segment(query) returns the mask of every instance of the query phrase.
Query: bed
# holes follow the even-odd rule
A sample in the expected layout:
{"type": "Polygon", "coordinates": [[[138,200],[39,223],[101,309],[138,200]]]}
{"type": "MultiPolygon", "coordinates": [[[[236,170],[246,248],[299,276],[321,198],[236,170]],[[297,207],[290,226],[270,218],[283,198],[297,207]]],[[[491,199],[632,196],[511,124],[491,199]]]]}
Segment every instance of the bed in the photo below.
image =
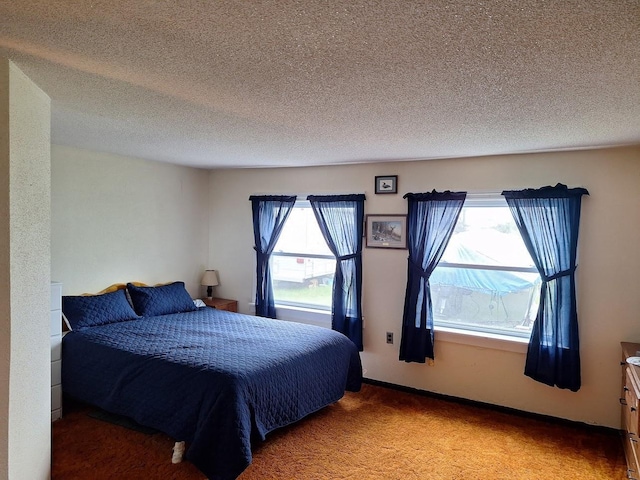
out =
{"type": "Polygon", "coordinates": [[[127,284],[127,296],[122,288],[102,295],[63,297],[63,312],[73,330],[64,336],[62,352],[62,386],[65,394],[113,413],[124,415],[143,425],[157,429],[187,444],[186,457],[210,479],[234,479],[252,462],[251,445],[253,441],[264,440],[269,432],[294,422],[340,399],[346,390],[358,391],[363,378],[358,349],[342,334],[328,329],[194,306],[181,281],[155,288],[127,284]],[[178,303],[168,292],[182,299],[178,303]]]}

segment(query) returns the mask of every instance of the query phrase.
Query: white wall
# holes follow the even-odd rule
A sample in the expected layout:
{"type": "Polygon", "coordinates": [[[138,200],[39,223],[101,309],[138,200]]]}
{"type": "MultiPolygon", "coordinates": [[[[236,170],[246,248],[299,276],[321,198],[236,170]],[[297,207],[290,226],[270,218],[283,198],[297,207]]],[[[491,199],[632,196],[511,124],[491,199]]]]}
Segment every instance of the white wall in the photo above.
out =
{"type": "MultiPolygon", "coordinates": [[[[0,56],[0,285],[10,285],[10,257],[11,253],[10,244],[10,143],[9,130],[10,123],[9,110],[9,97],[10,71],[8,59],[0,56]]],[[[10,289],[3,287],[0,291],[0,478],[8,478],[8,435],[10,364],[11,332],[11,298],[10,289]]]]}
{"type": "Polygon", "coordinates": [[[50,239],[50,99],[14,65],[5,58],[0,57],[0,164],[0,228],[2,232],[0,243],[0,283],[3,287],[0,302],[1,363],[0,374],[0,478],[48,479],[51,459],[50,398],[50,239]]]}
{"type": "Polygon", "coordinates": [[[200,278],[207,266],[208,252],[208,171],[54,145],[52,149],[52,279],[63,283],[63,294],[68,295],[99,291],[114,283],[136,281],[153,284],[179,280],[185,281],[188,291],[195,297],[201,295],[200,278]]]}
{"type": "Polygon", "coordinates": [[[219,270],[221,283],[215,295],[238,299],[241,312],[250,313],[255,260],[249,195],[257,193],[291,194],[366,193],[365,212],[379,214],[406,213],[407,208],[403,193],[437,190],[494,191],[561,184],[586,187],[592,195],[583,197],[577,277],[583,387],[575,393],[540,384],[522,375],[525,357],[522,353],[442,341],[443,335],[436,335],[436,361],[434,366],[399,362],[398,358],[408,254],[406,250],[364,249],[363,307],[365,318],[363,365],[369,378],[445,394],[578,421],[619,428],[620,341],[640,341],[640,284],[637,279],[640,263],[640,147],[603,150],[379,164],[303,168],[215,170],[211,172],[210,266],[219,270]],[[373,187],[375,175],[399,175],[399,195],[374,195],[373,187]],[[385,344],[386,331],[395,332],[395,345],[385,344]]]}

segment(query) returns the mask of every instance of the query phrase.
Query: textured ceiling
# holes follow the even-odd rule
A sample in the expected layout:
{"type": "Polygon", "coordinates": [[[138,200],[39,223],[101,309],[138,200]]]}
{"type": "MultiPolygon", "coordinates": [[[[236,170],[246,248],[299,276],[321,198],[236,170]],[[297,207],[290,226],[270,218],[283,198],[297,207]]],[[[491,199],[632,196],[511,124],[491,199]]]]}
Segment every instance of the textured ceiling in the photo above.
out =
{"type": "Polygon", "coordinates": [[[640,0],[504,0],[464,1],[356,0],[186,1],[136,0],[0,0],[0,49],[52,98],[52,139],[55,143],[200,167],[234,167],[312,165],[455,157],[586,148],[640,143],[640,0]]]}

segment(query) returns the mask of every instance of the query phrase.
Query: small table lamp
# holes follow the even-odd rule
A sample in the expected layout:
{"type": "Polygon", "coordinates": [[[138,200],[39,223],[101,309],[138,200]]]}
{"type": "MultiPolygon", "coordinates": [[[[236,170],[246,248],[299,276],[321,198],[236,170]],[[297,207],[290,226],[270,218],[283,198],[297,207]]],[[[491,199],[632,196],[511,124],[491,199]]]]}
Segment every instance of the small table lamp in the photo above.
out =
{"type": "Polygon", "coordinates": [[[212,297],[212,286],[218,286],[219,284],[217,273],[215,270],[206,270],[203,276],[201,281],[201,285],[207,286],[207,296],[210,300],[212,297]]]}

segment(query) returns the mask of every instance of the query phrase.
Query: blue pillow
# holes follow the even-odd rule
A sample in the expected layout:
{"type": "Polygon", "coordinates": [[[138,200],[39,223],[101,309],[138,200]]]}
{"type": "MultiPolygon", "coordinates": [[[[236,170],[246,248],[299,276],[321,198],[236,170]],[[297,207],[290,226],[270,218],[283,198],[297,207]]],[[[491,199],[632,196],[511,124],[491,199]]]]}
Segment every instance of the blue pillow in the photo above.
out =
{"type": "Polygon", "coordinates": [[[192,298],[186,290],[184,282],[175,282],[170,284],[153,287],[141,287],[128,283],[127,288],[134,308],[137,314],[144,317],[186,312],[197,310],[192,298]]]}
{"type": "Polygon", "coordinates": [[[72,330],[130,320],[138,318],[127,299],[124,288],[113,292],[99,295],[79,296],[62,296],[62,309],[64,314],[67,319],[72,330]]]}

